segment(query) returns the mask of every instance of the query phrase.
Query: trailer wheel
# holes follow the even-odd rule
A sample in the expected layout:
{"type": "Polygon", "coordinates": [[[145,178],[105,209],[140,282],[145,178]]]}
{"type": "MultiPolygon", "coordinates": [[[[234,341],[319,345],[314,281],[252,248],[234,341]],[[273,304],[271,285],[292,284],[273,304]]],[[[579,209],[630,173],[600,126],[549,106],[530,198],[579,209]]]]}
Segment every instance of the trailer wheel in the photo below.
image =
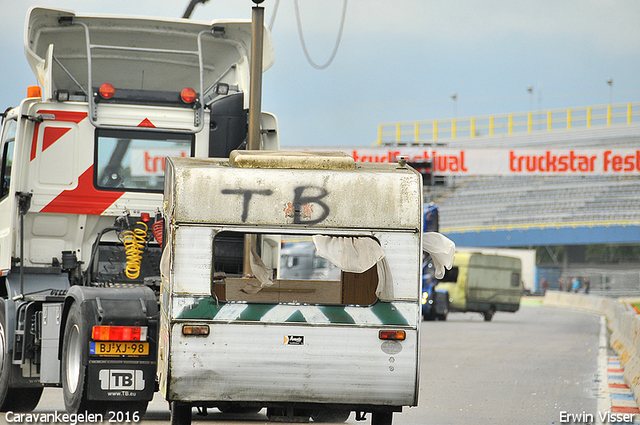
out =
{"type": "Polygon", "coordinates": [[[61,377],[64,402],[67,412],[72,413],[76,413],[85,411],[99,413],[101,412],[97,404],[91,402],[86,399],[86,379],[88,359],[88,346],[89,336],[88,327],[83,321],[79,303],[74,303],[70,308],[69,313],[64,331],[64,335],[61,364],[61,377]]]}
{"type": "Polygon", "coordinates": [[[191,425],[192,409],[191,405],[173,401],[171,404],[171,414],[170,425],[191,425]]]}
{"type": "Polygon", "coordinates": [[[18,412],[29,412],[35,409],[39,402],[43,389],[42,387],[36,388],[9,388],[12,364],[10,353],[7,345],[6,330],[5,303],[3,299],[0,299],[0,411],[5,412],[9,411],[18,412]]]}
{"type": "Polygon", "coordinates": [[[495,309],[496,308],[492,307],[488,310],[483,312],[484,317],[484,321],[491,321],[495,313],[495,309]]]}
{"type": "Polygon", "coordinates": [[[371,425],[390,425],[392,424],[393,416],[393,412],[373,412],[372,414],[371,425]]]}
{"type": "Polygon", "coordinates": [[[338,423],[342,423],[346,422],[352,412],[348,410],[338,409],[323,409],[315,411],[311,414],[311,418],[314,422],[327,423],[325,422],[338,423]]]}

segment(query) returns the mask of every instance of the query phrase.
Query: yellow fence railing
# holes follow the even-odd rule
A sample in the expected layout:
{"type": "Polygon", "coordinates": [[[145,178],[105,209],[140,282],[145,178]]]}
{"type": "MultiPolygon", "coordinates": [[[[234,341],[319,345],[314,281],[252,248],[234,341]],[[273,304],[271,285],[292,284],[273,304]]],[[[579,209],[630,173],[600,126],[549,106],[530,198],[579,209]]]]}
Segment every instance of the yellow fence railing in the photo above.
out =
{"type": "Polygon", "coordinates": [[[636,124],[640,124],[640,102],[631,103],[581,107],[569,109],[537,111],[474,117],[408,122],[384,123],[379,125],[377,144],[417,144],[466,138],[487,137],[559,130],[585,129],[636,124]]]}

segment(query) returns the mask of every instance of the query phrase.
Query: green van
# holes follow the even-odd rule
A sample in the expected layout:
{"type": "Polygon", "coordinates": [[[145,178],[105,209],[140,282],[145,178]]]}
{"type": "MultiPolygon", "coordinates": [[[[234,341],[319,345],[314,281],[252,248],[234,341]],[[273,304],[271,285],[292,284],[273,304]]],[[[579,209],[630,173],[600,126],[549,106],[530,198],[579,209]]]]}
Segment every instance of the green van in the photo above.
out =
{"type": "Polygon", "coordinates": [[[496,311],[516,312],[519,308],[521,296],[523,292],[521,279],[522,267],[520,258],[496,255],[486,255],[479,253],[456,252],[453,269],[447,271],[438,286],[438,290],[446,290],[449,295],[449,308],[451,312],[478,312],[484,314],[484,321],[490,321],[496,311]]]}

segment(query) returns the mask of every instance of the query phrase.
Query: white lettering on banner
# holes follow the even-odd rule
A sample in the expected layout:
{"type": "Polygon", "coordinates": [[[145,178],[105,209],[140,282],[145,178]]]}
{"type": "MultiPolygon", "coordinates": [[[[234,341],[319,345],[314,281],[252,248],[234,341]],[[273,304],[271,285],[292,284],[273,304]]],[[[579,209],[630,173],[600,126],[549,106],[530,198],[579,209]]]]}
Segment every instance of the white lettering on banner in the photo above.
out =
{"type": "MultiPolygon", "coordinates": [[[[630,149],[595,149],[591,148],[555,149],[450,149],[446,148],[430,149],[419,147],[399,146],[391,149],[382,147],[349,149],[345,151],[350,153],[356,162],[372,162],[381,163],[396,162],[402,157],[407,159],[408,163],[424,172],[429,171],[436,175],[635,175],[640,175],[640,150],[630,149]],[[433,167],[424,167],[424,162],[431,162],[433,167]]],[[[312,150],[329,150],[328,147],[309,149],[312,150]]]]}
{"type": "Polygon", "coordinates": [[[131,171],[131,175],[136,177],[145,176],[160,176],[164,175],[165,165],[165,158],[168,156],[172,156],[185,157],[189,156],[189,152],[182,148],[165,148],[161,149],[151,148],[130,148],[131,171]]]}
{"type": "Polygon", "coordinates": [[[145,386],[145,382],[143,378],[143,371],[139,370],[114,370],[104,369],[99,371],[99,378],[102,390],[133,390],[137,391],[144,390],[145,386]]]}

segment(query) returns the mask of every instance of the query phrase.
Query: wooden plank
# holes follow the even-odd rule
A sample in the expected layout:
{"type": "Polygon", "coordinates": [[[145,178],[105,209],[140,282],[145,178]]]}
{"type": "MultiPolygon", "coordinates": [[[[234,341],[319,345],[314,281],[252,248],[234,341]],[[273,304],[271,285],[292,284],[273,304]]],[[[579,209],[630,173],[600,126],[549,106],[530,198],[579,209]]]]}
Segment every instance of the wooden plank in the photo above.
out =
{"type": "Polygon", "coordinates": [[[363,273],[358,273],[342,272],[342,304],[350,304],[369,305],[374,303],[377,298],[375,293],[378,283],[378,279],[377,266],[374,266],[363,273]]]}

